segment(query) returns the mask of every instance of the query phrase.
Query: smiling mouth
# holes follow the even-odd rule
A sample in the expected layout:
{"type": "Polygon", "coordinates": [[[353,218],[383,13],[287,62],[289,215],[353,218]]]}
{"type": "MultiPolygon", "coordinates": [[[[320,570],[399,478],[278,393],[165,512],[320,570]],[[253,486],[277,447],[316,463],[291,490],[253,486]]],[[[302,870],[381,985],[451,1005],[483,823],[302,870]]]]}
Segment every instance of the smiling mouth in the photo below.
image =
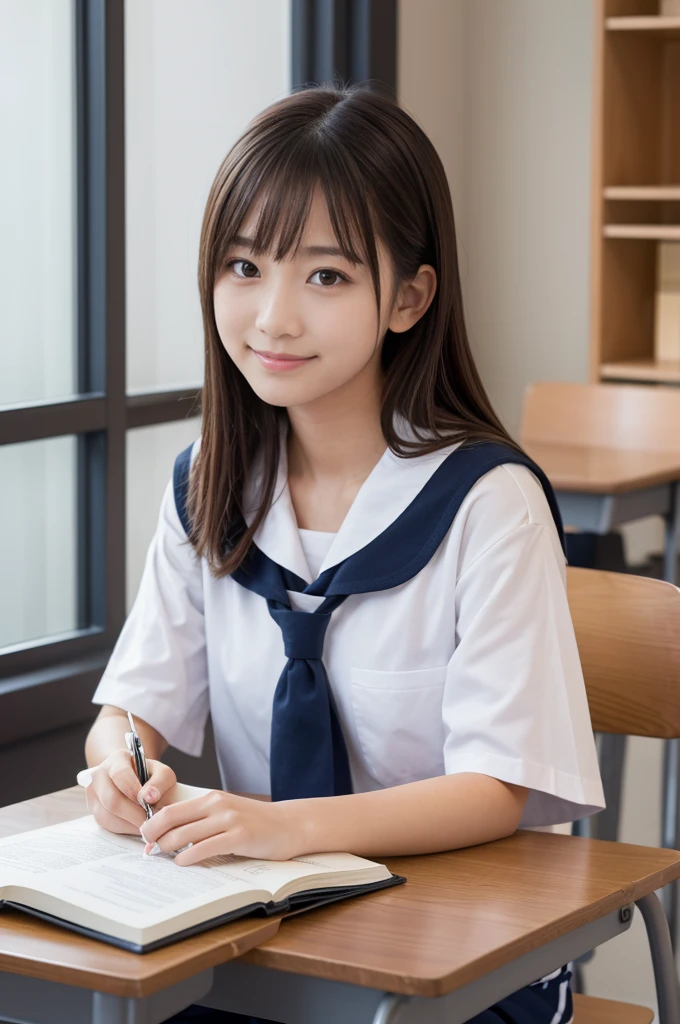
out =
{"type": "Polygon", "coordinates": [[[251,349],[254,353],[264,358],[280,361],[304,361],[315,357],[312,356],[308,357],[259,350],[251,349]]]}
{"type": "Polygon", "coordinates": [[[289,354],[279,353],[257,350],[251,348],[251,350],[265,368],[272,370],[290,370],[312,361],[317,356],[297,356],[289,354]]]}

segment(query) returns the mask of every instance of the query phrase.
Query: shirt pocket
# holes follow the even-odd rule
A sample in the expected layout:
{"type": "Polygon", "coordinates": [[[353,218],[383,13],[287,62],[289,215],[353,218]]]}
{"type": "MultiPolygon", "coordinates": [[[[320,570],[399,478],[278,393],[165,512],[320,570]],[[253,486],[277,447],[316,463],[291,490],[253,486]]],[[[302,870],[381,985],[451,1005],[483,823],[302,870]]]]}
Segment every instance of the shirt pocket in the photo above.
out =
{"type": "Polygon", "coordinates": [[[442,716],[442,707],[447,665],[408,671],[382,671],[351,667],[352,700],[357,738],[366,767],[373,778],[384,786],[392,786],[444,774],[444,747],[445,732],[442,716]]]}

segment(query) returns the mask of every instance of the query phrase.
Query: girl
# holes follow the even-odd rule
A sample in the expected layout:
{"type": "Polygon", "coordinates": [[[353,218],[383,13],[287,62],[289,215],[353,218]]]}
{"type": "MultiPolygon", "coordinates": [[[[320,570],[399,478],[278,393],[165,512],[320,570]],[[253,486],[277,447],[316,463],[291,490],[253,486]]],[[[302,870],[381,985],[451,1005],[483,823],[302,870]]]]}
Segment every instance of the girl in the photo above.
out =
{"type": "MultiPolygon", "coordinates": [[[[136,600],[93,700],[104,705],[87,739],[87,760],[95,769],[87,800],[99,824],[116,832],[134,832],[143,825],[148,851],[186,849],[174,859],[183,866],[220,853],[279,859],[324,851],[347,851],[370,857],[438,852],[509,836],[518,827],[550,826],[597,812],[604,804],[581,671],[566,595],[561,526],[550,484],[506,433],[490,405],[470,353],[465,329],[450,193],[441,160],[420,127],[389,98],[363,87],[321,87],[299,91],[269,107],[250,124],[219,168],[207,202],[200,241],[199,282],[205,337],[202,437],[179,457],[167,488],[136,600]],[[168,744],[198,756],[209,711],[225,790],[163,809],[163,795],[176,778],[159,760],[168,744]],[[154,771],[141,796],[161,809],[146,823],[124,739],[126,719],[121,709],[133,711],[154,771]],[[272,794],[269,803],[238,793],[272,794]]],[[[571,1018],[568,965],[487,1010],[475,1023],[565,1024],[571,1018]]],[[[174,1020],[236,1020],[233,1016],[191,1008],[174,1020]]]]}

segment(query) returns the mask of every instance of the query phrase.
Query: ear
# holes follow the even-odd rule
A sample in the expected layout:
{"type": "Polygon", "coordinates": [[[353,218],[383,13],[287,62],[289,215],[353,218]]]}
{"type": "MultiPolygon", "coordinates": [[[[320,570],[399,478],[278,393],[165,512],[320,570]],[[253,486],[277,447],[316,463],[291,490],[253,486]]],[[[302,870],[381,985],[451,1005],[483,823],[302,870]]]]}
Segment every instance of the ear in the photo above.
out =
{"type": "Polygon", "coordinates": [[[393,307],[388,327],[392,331],[397,333],[406,331],[416,323],[426,311],[433,299],[436,291],[437,281],[436,272],[432,266],[424,264],[420,266],[416,274],[411,280],[402,284],[398,291],[393,307]]]}

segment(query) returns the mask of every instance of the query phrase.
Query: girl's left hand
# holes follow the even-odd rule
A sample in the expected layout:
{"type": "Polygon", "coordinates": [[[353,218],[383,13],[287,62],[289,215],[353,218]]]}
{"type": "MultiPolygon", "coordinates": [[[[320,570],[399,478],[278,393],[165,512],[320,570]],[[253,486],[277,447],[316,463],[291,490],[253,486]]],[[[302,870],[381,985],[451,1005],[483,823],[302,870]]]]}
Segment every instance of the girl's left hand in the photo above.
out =
{"type": "Polygon", "coordinates": [[[294,820],[292,801],[270,802],[235,795],[220,791],[213,791],[203,796],[169,805],[158,811],[139,828],[149,844],[157,843],[161,852],[170,853],[192,843],[193,845],[176,856],[174,862],[182,867],[195,864],[211,856],[229,854],[272,860],[287,860],[302,854],[300,827],[294,820]]]}

